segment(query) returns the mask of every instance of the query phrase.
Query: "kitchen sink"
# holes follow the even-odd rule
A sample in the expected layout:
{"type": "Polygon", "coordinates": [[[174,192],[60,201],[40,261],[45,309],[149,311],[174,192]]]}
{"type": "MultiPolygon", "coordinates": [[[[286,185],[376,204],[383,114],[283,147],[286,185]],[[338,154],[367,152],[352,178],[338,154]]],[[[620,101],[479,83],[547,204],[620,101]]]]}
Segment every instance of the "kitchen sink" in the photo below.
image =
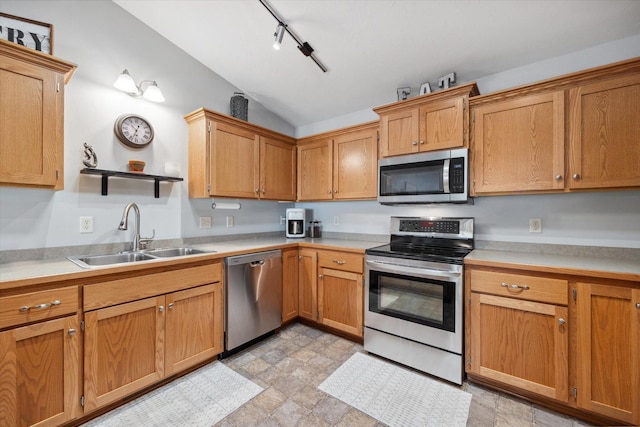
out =
{"type": "Polygon", "coordinates": [[[155,259],[155,257],[143,253],[135,252],[130,252],[126,253],[122,253],[105,255],[92,255],[68,257],[68,259],[83,268],[88,268],[92,267],[135,262],[155,259]]]}
{"type": "Polygon", "coordinates": [[[89,268],[135,262],[151,260],[161,258],[165,258],[212,253],[216,252],[185,247],[179,247],[177,248],[162,248],[143,251],[145,252],[123,252],[115,254],[99,255],[84,255],[67,257],[66,258],[82,268],[89,268]]]}
{"type": "Polygon", "coordinates": [[[211,253],[215,253],[215,251],[209,251],[197,249],[186,247],[180,247],[178,248],[162,248],[144,251],[146,252],[143,253],[151,255],[155,257],[171,257],[202,254],[211,253]]]}

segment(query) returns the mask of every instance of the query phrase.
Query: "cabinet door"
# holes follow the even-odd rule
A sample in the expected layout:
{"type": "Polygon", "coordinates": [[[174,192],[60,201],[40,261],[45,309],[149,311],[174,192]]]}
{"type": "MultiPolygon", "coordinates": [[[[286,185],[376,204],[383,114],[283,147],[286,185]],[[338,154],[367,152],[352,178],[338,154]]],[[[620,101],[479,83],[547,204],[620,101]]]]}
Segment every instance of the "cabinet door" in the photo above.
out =
{"type": "Polygon", "coordinates": [[[325,325],[359,337],[363,337],[363,275],[354,273],[325,268],[321,268],[318,285],[318,304],[319,322],[325,325]]]}
{"type": "Polygon", "coordinates": [[[332,163],[333,159],[332,150],[332,141],[328,139],[312,143],[298,146],[298,172],[297,176],[298,182],[298,200],[331,200],[333,196],[332,173],[332,163]]]}
{"type": "Polygon", "coordinates": [[[316,251],[304,249],[299,249],[299,316],[305,318],[315,321],[317,320],[317,255],[316,251]]]}
{"type": "Polygon", "coordinates": [[[299,268],[298,249],[286,249],[282,251],[283,265],[283,288],[282,321],[284,322],[296,318],[298,315],[299,291],[299,268]]]}
{"type": "Polygon", "coordinates": [[[0,418],[2,426],[55,426],[60,425],[80,415],[82,410],[80,404],[80,337],[78,316],[75,315],[17,328],[0,333],[0,418]]]}
{"type": "Polygon", "coordinates": [[[85,374],[84,378],[85,400],[85,412],[90,411],[120,399],[161,379],[164,374],[164,325],[165,297],[161,296],[141,300],[85,313],[85,374]]]}
{"type": "Polygon", "coordinates": [[[366,130],[366,131],[352,132],[338,137],[334,140],[333,153],[333,183],[334,199],[354,199],[377,198],[377,162],[378,158],[377,145],[377,130],[366,130]]]}
{"type": "Polygon", "coordinates": [[[8,57],[3,57],[0,69],[0,141],[0,183],[19,184],[62,188],[63,122],[63,95],[64,83],[62,74],[8,57]]]}
{"type": "Polygon", "coordinates": [[[474,108],[474,143],[473,185],[476,194],[495,193],[563,190],[564,183],[564,91],[554,93],[533,95],[511,100],[494,102],[474,108]]]}
{"type": "Polygon", "coordinates": [[[166,339],[165,376],[173,374],[219,355],[223,350],[223,300],[222,283],[206,285],[173,293],[166,296],[166,339]]]}
{"type": "Polygon", "coordinates": [[[472,293],[471,323],[471,373],[475,374],[564,402],[568,402],[568,326],[566,322],[568,318],[568,311],[566,307],[475,293],[472,293]]]}
{"type": "Polygon", "coordinates": [[[577,402],[579,406],[631,424],[640,424],[640,289],[582,283],[577,283],[577,361],[577,402]]]}
{"type": "Polygon", "coordinates": [[[640,187],[640,77],[638,74],[574,88],[570,92],[570,109],[571,113],[569,147],[570,168],[568,177],[569,187],[574,189],[629,187],[640,187]]]}
{"type": "Polygon", "coordinates": [[[211,187],[210,196],[220,196],[250,198],[258,198],[259,174],[259,136],[253,132],[222,123],[218,123],[211,121],[210,176],[209,180],[211,187]]]}
{"type": "Polygon", "coordinates": [[[386,157],[419,152],[418,142],[419,138],[419,110],[416,108],[409,108],[409,109],[381,115],[380,120],[380,131],[381,135],[380,142],[380,157],[386,157]]]}
{"type": "Polygon", "coordinates": [[[296,146],[273,139],[264,137],[260,137],[260,198],[272,200],[296,200],[296,146]]]}
{"type": "Polygon", "coordinates": [[[465,131],[466,127],[465,118],[465,96],[428,103],[419,108],[419,118],[420,128],[419,151],[429,151],[454,148],[463,147],[465,143],[465,131]]]}

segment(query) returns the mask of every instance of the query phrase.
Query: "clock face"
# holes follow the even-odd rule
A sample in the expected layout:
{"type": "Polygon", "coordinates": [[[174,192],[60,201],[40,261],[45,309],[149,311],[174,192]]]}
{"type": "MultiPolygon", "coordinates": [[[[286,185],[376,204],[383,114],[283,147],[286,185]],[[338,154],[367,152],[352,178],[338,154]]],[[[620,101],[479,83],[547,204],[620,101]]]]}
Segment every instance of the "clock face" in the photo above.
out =
{"type": "Polygon", "coordinates": [[[153,140],[154,136],[154,131],[152,126],[147,120],[140,116],[130,114],[126,114],[119,117],[116,121],[114,129],[117,138],[127,146],[135,148],[140,148],[145,146],[153,140]]]}

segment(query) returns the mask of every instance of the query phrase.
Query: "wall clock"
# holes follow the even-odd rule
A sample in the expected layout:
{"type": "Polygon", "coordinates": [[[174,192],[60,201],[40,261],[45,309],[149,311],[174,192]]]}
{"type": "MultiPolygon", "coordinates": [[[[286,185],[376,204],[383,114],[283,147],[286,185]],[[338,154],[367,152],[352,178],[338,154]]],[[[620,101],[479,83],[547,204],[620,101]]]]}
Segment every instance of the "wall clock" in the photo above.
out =
{"type": "Polygon", "coordinates": [[[133,114],[127,114],[119,116],[115,122],[114,131],[116,136],[121,142],[130,147],[135,148],[141,148],[149,144],[154,139],[154,131],[150,122],[141,116],[133,114]]]}

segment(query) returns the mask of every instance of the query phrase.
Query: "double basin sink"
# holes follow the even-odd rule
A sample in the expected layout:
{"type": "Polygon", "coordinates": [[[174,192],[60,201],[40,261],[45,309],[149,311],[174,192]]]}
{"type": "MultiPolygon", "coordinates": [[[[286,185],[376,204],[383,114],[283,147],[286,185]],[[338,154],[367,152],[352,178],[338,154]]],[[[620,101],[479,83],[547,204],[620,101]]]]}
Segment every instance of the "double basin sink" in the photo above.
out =
{"type": "Polygon", "coordinates": [[[215,253],[215,251],[210,251],[197,249],[186,247],[180,247],[176,248],[163,248],[139,251],[137,252],[122,252],[114,254],[100,255],[83,255],[66,257],[71,261],[83,268],[88,268],[121,264],[164,258],[169,258],[192,255],[206,254],[215,253]]]}

